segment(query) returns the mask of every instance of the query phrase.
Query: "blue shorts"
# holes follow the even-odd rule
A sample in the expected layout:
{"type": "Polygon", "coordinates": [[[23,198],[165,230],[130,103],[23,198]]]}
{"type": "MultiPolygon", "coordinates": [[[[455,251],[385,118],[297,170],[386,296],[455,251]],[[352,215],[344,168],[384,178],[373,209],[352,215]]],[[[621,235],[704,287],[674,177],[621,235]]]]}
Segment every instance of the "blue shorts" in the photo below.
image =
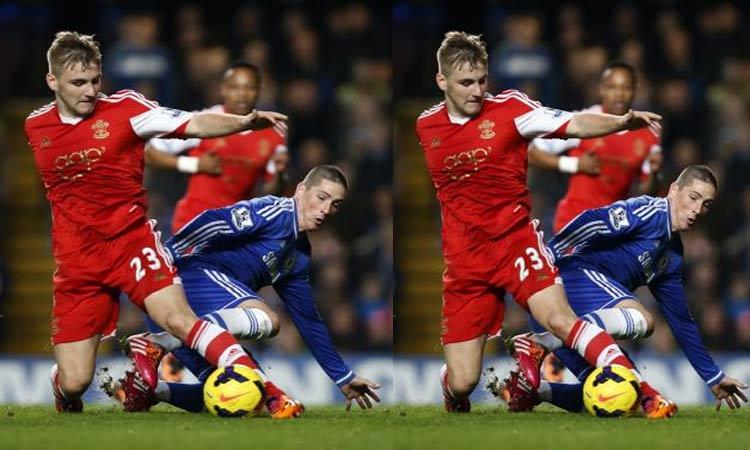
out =
{"type": "Polygon", "coordinates": [[[200,317],[218,310],[234,307],[247,300],[262,300],[256,292],[243,283],[219,271],[202,268],[180,271],[180,275],[189,305],[196,315],[200,317]]]}

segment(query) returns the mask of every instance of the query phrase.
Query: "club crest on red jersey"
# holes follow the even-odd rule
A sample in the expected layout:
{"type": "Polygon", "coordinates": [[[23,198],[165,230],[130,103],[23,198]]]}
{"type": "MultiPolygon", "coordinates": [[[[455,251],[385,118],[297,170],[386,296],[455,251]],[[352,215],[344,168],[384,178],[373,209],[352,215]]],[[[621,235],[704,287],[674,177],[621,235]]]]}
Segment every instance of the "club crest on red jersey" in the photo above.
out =
{"type": "Polygon", "coordinates": [[[108,130],[109,124],[108,122],[101,119],[99,119],[91,127],[94,131],[93,137],[97,139],[103,139],[107,138],[110,134],[108,130]]]}
{"type": "Polygon", "coordinates": [[[437,137],[433,137],[430,144],[431,148],[434,148],[439,146],[441,142],[439,138],[437,137]]]}
{"type": "Polygon", "coordinates": [[[496,132],[494,130],[495,123],[493,121],[486,119],[479,124],[478,127],[480,130],[480,137],[483,139],[491,139],[496,136],[496,132]]]}
{"type": "Polygon", "coordinates": [[[47,136],[42,136],[40,144],[40,147],[43,148],[50,146],[52,143],[51,139],[47,136]]]}

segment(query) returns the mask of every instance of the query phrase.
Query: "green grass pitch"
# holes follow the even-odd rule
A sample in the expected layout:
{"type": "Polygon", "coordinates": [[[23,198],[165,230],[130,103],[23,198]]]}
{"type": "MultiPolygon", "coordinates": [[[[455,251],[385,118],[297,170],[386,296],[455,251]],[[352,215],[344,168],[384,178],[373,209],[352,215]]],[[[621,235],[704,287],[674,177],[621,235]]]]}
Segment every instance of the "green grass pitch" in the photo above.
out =
{"type": "Polygon", "coordinates": [[[635,450],[744,449],[750,444],[750,409],[716,412],[710,407],[686,407],[672,420],[652,421],[641,418],[597,419],[584,414],[570,414],[547,407],[525,414],[510,414],[500,407],[479,406],[470,414],[445,414],[439,406],[377,406],[374,410],[345,412],[342,407],[310,407],[301,420],[275,421],[265,418],[218,419],[206,414],[184,413],[168,406],[159,406],[149,413],[127,414],[109,406],[89,406],[84,414],[56,414],[51,407],[0,405],[0,449],[111,450],[266,449],[342,450],[347,449],[490,449],[578,450],[593,449],[616,450],[620,449],[635,450]]]}

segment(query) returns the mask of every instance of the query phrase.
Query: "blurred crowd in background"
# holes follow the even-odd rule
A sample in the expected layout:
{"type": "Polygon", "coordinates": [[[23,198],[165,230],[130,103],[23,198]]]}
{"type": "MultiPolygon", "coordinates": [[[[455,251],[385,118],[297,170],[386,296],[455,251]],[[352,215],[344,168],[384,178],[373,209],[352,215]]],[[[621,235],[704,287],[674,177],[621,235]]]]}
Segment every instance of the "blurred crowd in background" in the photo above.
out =
{"type": "MultiPolygon", "coordinates": [[[[636,67],[639,79],[635,109],[654,111],[664,116],[663,151],[666,159],[662,177],[666,186],[688,164],[707,164],[718,173],[721,189],[713,209],[696,229],[682,235],[685,248],[684,280],[687,295],[708,347],[717,350],[749,350],[750,344],[750,6],[747,2],[587,2],[518,2],[512,7],[485,2],[470,9],[463,5],[395,2],[394,63],[402,75],[395,78],[396,99],[437,97],[439,93],[433,81],[436,70],[435,53],[445,31],[456,29],[481,34],[488,45],[491,94],[510,88],[519,89],[548,106],[574,111],[598,103],[597,85],[602,69],[609,60],[620,59],[636,67]]],[[[541,218],[549,237],[556,203],[566,188],[565,176],[531,170],[529,181],[534,201],[534,216],[541,218]]],[[[676,347],[670,331],[662,319],[657,321],[654,335],[641,345],[656,352],[671,353],[676,347]]],[[[510,335],[527,328],[527,315],[513,304],[506,319],[505,331],[510,335]]],[[[659,311],[647,291],[637,292],[654,311],[659,311]]]]}
{"type": "MultiPolygon", "coordinates": [[[[364,350],[390,352],[392,345],[393,274],[392,229],[392,151],[391,126],[392,80],[390,8],[376,3],[350,2],[239,2],[153,3],[142,9],[137,2],[85,2],[73,8],[63,4],[0,4],[0,51],[5,62],[0,74],[0,97],[52,97],[42,78],[47,71],[45,53],[56,31],[66,29],[95,34],[102,47],[105,93],[132,88],[165,106],[195,111],[220,103],[219,82],[228,64],[239,59],[259,66],[262,72],[262,93],[257,108],[282,112],[290,117],[288,143],[293,165],[288,174],[290,196],[296,184],[307,171],[318,164],[337,164],[348,175],[352,188],[344,207],[322,230],[311,235],[313,250],[312,281],[319,310],[328,324],[338,347],[343,351],[364,350]]],[[[147,170],[146,180],[152,217],[157,218],[166,239],[174,206],[185,189],[186,176],[175,172],[147,170]]],[[[281,334],[268,345],[290,354],[305,349],[290,320],[285,319],[281,334]]],[[[130,334],[143,329],[142,313],[130,305],[121,313],[120,330],[130,334]]],[[[283,310],[272,292],[263,292],[273,304],[283,310]]]]}

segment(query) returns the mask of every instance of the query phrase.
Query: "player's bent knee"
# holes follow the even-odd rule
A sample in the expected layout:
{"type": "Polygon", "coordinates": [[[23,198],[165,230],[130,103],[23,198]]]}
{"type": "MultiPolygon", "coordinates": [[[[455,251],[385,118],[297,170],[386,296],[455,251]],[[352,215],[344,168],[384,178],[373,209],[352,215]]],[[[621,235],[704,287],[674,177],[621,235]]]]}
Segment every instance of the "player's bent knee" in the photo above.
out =
{"type": "Polygon", "coordinates": [[[565,340],[572,329],[575,322],[576,318],[563,313],[553,313],[548,317],[547,328],[550,332],[559,338],[565,340]]]}
{"type": "Polygon", "coordinates": [[[62,372],[59,380],[61,389],[66,395],[73,396],[80,396],[87,390],[93,379],[93,372],[84,370],[71,370],[62,372]]]}
{"type": "Polygon", "coordinates": [[[193,316],[179,311],[175,311],[167,314],[164,319],[164,330],[182,340],[186,339],[197,319],[193,316]]]}
{"type": "Polygon", "coordinates": [[[451,390],[455,396],[467,396],[473,392],[477,385],[479,381],[479,377],[474,377],[465,373],[464,375],[455,376],[450,380],[450,384],[451,390]]]}

